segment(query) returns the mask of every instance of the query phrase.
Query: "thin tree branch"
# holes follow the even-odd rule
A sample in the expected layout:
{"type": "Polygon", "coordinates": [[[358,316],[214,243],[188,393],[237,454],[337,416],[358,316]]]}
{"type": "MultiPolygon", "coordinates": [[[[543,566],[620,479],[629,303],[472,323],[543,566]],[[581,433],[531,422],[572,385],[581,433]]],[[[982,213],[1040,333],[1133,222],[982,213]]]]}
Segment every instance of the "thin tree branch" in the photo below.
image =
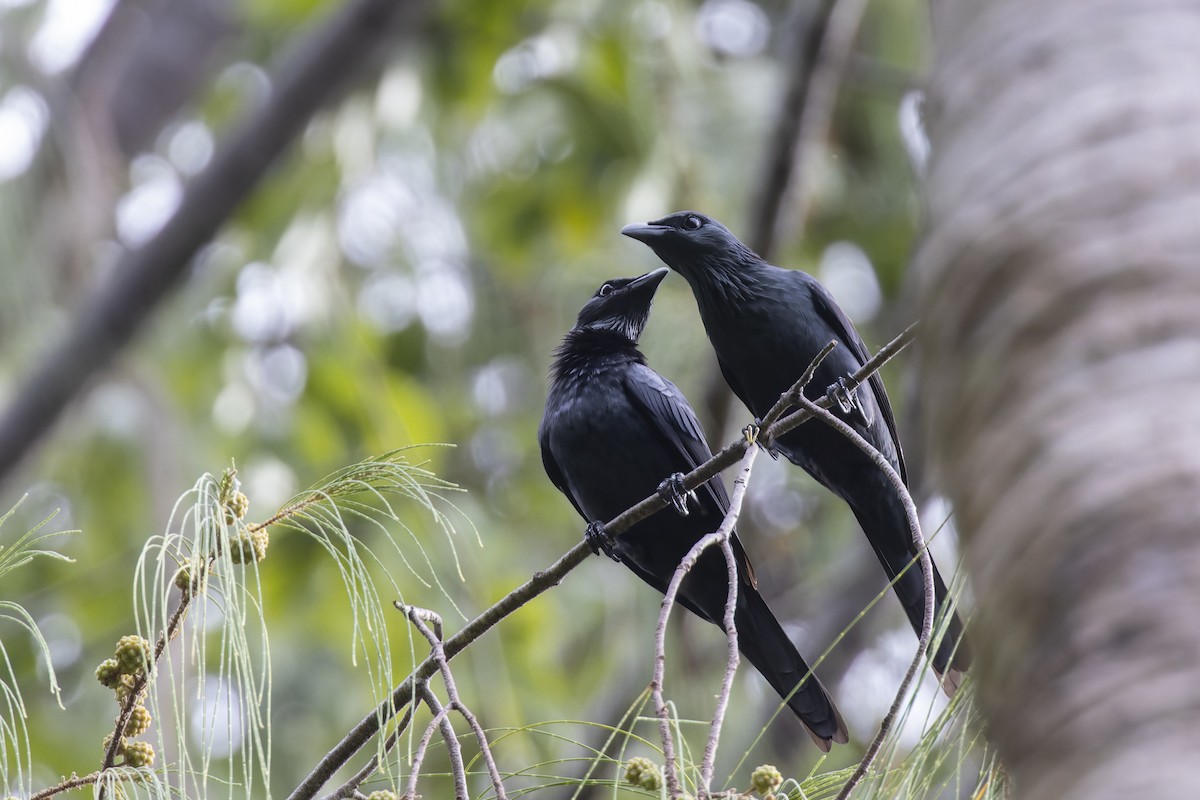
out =
{"type": "Polygon", "coordinates": [[[416,800],[419,796],[416,792],[416,786],[422,764],[435,730],[440,729],[451,760],[451,771],[455,785],[455,800],[469,800],[465,777],[465,770],[460,744],[449,720],[449,710],[443,706],[426,683],[422,683],[418,690],[421,700],[434,711],[434,716],[427,728],[414,755],[410,769],[409,781],[404,796],[405,800],[416,800]]]}
{"type": "Polygon", "coordinates": [[[738,518],[752,466],[759,449],[748,446],[742,460],[729,508],[718,530],[701,538],[688,552],[676,568],[663,599],[655,634],[655,663],[650,687],[658,718],[664,756],[664,777],[669,799],[681,795],[675,759],[675,747],[671,729],[670,710],[665,700],[663,689],[666,662],[665,645],[667,624],[682,582],[706,549],[717,544],[725,551],[729,574],[729,588],[723,621],[732,650],[714,715],[701,769],[700,800],[708,798],[718,741],[734,673],[738,663],[736,626],[733,620],[738,590],[738,577],[736,563],[728,541],[738,518]]]}
{"type": "Polygon", "coordinates": [[[30,795],[29,800],[47,800],[63,792],[95,784],[102,776],[102,771],[97,771],[85,776],[73,776],[56,785],[30,795]]]}
{"type": "Polygon", "coordinates": [[[739,473],[735,478],[730,508],[717,532],[720,537],[720,544],[727,566],[728,593],[723,622],[727,635],[728,654],[726,667],[701,765],[700,778],[700,794],[701,800],[709,796],[722,727],[739,661],[738,632],[735,619],[739,587],[739,579],[736,559],[730,541],[740,513],[754,461],[759,448],[748,448],[739,473]]]}
{"type": "Polygon", "coordinates": [[[884,740],[893,725],[911,685],[923,661],[932,635],[935,597],[932,561],[924,540],[916,507],[903,481],[885,457],[845,422],[800,394],[796,398],[802,409],[817,417],[851,441],[884,473],[903,502],[913,544],[918,554],[924,587],[925,603],[917,650],[902,681],[891,706],[880,724],[880,728],[854,772],[838,794],[836,800],[846,800],[864,777],[881,749],[884,740]]]}
{"type": "MultiPolygon", "coordinates": [[[[288,800],[311,800],[325,783],[359,750],[378,733],[383,724],[412,700],[414,683],[426,680],[439,670],[436,662],[431,656],[417,666],[403,682],[397,686],[390,698],[365,716],[323,757],[289,795],[288,800]]],[[[446,659],[451,659],[506,617],[534,598],[561,582],[563,578],[592,554],[587,542],[581,541],[545,570],[535,572],[530,579],[491,606],[445,641],[443,645],[446,659]]],[[[715,456],[686,475],[682,481],[686,491],[693,490],[742,458],[750,444],[745,437],[740,437],[715,456]]],[[[914,337],[916,326],[915,322],[894,339],[848,379],[850,389],[859,386],[903,349],[914,337]]],[[[666,507],[666,502],[655,492],[605,525],[605,531],[612,536],[618,536],[638,522],[666,507]]],[[[813,416],[812,411],[802,408],[759,432],[768,441],[785,433],[813,416]]],[[[823,396],[813,404],[825,409],[830,401],[823,396]]]]}
{"type": "MultiPolygon", "coordinates": [[[[125,730],[134,710],[141,702],[149,682],[150,675],[160,659],[168,644],[177,634],[192,600],[200,585],[200,580],[196,579],[190,584],[188,589],[182,592],[179,602],[171,616],[166,627],[156,642],[151,663],[146,665],[142,672],[136,677],[118,716],[111,739],[107,748],[100,772],[102,773],[114,767],[116,758],[125,730]]],[[[97,797],[103,800],[106,787],[101,784],[97,797]]]]}
{"type": "Polygon", "coordinates": [[[471,727],[479,745],[482,757],[485,761],[497,800],[507,800],[501,777],[485,733],[477,718],[461,700],[442,645],[441,635],[442,623],[440,616],[430,610],[393,603],[397,608],[403,611],[412,624],[420,631],[430,644],[433,656],[437,661],[446,688],[449,701],[449,708],[461,714],[471,727]],[[426,619],[434,624],[437,633],[425,624],[426,619]]]}
{"type": "Polygon", "coordinates": [[[381,755],[387,755],[396,745],[400,736],[407,728],[413,718],[413,706],[410,702],[405,708],[403,715],[385,742],[382,754],[374,754],[368,762],[357,772],[331,793],[323,800],[342,800],[353,797],[359,793],[359,787],[377,771],[382,768],[381,755]]]}
{"type": "Polygon", "coordinates": [[[153,310],[186,273],[192,256],[215,234],[322,106],[337,97],[349,79],[374,52],[400,17],[425,4],[420,0],[353,0],[293,50],[278,59],[272,71],[272,94],[261,107],[251,110],[216,152],[209,166],[188,185],[176,211],[154,238],[138,249],[125,252],[113,269],[113,278],[93,294],[74,315],[75,325],[24,380],[0,419],[0,479],[1,483],[53,424],[68,404],[137,332],[153,310]]]}

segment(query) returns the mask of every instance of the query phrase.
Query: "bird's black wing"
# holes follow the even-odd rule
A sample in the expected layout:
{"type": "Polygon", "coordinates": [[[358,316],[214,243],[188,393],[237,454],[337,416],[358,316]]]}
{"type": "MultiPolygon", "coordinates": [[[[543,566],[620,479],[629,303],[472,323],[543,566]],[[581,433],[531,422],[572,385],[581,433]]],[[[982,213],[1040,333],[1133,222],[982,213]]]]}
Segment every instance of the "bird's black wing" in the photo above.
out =
{"type": "MultiPolygon", "coordinates": [[[[868,362],[872,356],[852,323],[825,288],[810,276],[805,275],[815,309],[825,323],[830,326],[855,356],[860,366],[868,362]]],[[[869,377],[869,383],[894,444],[899,465],[900,478],[907,484],[906,466],[894,416],[880,373],[877,371],[869,377]]]]}
{"type": "Polygon", "coordinates": [[[553,485],[563,493],[584,520],[590,522],[571,490],[570,485],[553,455],[549,440],[549,427],[544,420],[538,433],[541,452],[544,468],[553,485]]]}
{"type": "MultiPolygon", "coordinates": [[[[671,382],[648,367],[638,364],[627,375],[623,383],[632,404],[658,433],[663,443],[677,451],[691,470],[710,459],[712,454],[693,410],[680,390],[671,382]]],[[[728,511],[730,503],[724,485],[715,476],[699,488],[723,515],[728,511]]],[[[739,540],[734,536],[731,543],[743,575],[750,585],[756,585],[753,569],[739,540]]]]}

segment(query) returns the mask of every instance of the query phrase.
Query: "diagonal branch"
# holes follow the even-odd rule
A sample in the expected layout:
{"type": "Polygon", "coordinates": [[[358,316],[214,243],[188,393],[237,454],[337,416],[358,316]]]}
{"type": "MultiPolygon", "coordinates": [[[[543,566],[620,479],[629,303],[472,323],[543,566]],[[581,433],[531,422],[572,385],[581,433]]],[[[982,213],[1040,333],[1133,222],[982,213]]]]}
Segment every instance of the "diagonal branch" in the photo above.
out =
{"type": "Polygon", "coordinates": [[[377,771],[383,767],[381,757],[390,753],[397,743],[399,738],[411,722],[413,714],[413,707],[411,703],[405,707],[404,713],[395,727],[385,741],[382,754],[373,754],[369,761],[357,772],[331,793],[323,800],[342,800],[356,796],[359,792],[359,787],[377,771]]]}
{"type": "Polygon", "coordinates": [[[133,338],[154,309],[183,278],[195,253],[218,231],[322,106],[335,99],[375,52],[399,20],[425,6],[423,0],[354,0],[273,66],[271,96],[261,107],[252,109],[218,149],[209,166],[189,184],[175,213],[152,239],[138,249],[125,252],[112,270],[113,278],[93,294],[74,315],[75,325],[24,379],[0,419],[0,482],[6,478],[84,387],[133,338]]]}

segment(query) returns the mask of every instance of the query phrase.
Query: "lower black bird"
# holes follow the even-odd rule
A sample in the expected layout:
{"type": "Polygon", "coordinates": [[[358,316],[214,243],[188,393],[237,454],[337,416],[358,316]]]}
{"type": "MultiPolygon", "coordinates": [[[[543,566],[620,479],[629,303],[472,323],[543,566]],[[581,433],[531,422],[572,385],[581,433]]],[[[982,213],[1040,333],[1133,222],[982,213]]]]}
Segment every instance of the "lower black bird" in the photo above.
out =
{"type": "MultiPolygon", "coordinates": [[[[907,482],[903,456],[890,403],[878,373],[852,394],[844,390],[844,378],[868,361],[869,353],[855,328],[831,296],[815,279],[803,272],[771,266],[716,221],[695,211],[681,211],[650,223],[627,225],[621,233],[648,244],[670,268],[680,273],[692,288],[704,325],[727,383],[755,416],[763,416],[831,339],[839,343],[818,369],[805,394],[815,400],[828,390],[836,401],[834,411],[886,457],[898,474],[907,482]]],[[[890,580],[896,578],[916,557],[902,501],[883,471],[842,435],[822,423],[810,422],[795,429],[771,445],[850,505],[890,580]]],[[[948,694],[953,692],[971,660],[958,615],[952,616],[940,647],[930,656],[948,694]]],[[[920,631],[924,610],[923,579],[915,563],[893,585],[915,631],[920,631]]],[[[937,609],[947,601],[947,589],[935,565],[934,576],[937,609]]]]}
{"type": "MultiPolygon", "coordinates": [[[[678,514],[668,509],[636,524],[618,537],[603,541],[600,526],[657,490],[671,495],[672,480],[712,457],[692,408],[673,384],[648,367],[637,345],[656,290],[668,271],[661,269],[636,278],[607,280],[586,304],[556,352],[539,440],[546,473],[589,524],[589,542],[604,549],[658,591],[665,592],[680,561],[700,538],[718,529],[730,505],[723,485],[716,476],[688,497],[673,493],[678,514]]],[[[731,539],[740,577],[735,614],[740,650],[782,697],[791,693],[809,669],[757,590],[753,571],[737,535],[731,539]]],[[[727,598],[727,567],[719,549],[709,548],[681,584],[678,602],[699,616],[721,627],[727,598]]],[[[833,701],[814,674],[787,701],[821,749],[828,752],[831,742],[847,742],[846,727],[833,701]]]]}

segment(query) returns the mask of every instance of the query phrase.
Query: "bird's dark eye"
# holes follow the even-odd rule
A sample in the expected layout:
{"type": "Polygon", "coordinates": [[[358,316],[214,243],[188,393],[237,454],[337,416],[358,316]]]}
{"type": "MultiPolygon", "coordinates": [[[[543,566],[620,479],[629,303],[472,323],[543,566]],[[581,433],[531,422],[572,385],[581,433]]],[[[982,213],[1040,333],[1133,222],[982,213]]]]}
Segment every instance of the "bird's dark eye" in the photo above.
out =
{"type": "Polygon", "coordinates": [[[683,227],[688,230],[696,230],[702,227],[703,223],[701,219],[694,215],[690,215],[684,220],[683,227]]]}
{"type": "Polygon", "coordinates": [[[600,297],[606,297],[611,294],[614,288],[611,284],[607,283],[601,286],[597,294],[600,297]]]}

